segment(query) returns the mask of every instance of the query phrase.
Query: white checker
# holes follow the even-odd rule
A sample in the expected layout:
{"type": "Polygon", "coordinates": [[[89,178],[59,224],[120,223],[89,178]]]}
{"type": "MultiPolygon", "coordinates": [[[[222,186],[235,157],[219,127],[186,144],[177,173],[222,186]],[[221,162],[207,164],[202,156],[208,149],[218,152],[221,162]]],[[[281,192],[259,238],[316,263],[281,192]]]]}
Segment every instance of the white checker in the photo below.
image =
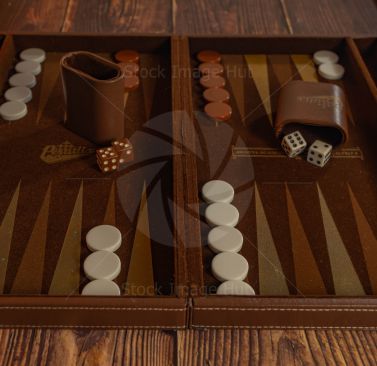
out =
{"type": "Polygon", "coordinates": [[[248,273],[249,267],[247,260],[241,255],[237,253],[224,252],[216,255],[213,259],[211,265],[213,275],[220,281],[237,280],[241,281],[245,279],[248,273]]]}
{"type": "Polygon", "coordinates": [[[206,208],[205,213],[205,218],[209,225],[216,226],[231,226],[233,227],[237,225],[239,218],[239,213],[236,207],[228,203],[212,203],[206,208]]]}
{"type": "Polygon", "coordinates": [[[217,226],[210,231],[208,235],[208,244],[212,251],[216,253],[225,252],[238,252],[241,250],[243,243],[243,236],[241,232],[237,229],[233,227],[227,226],[217,226]]]}
{"type": "Polygon", "coordinates": [[[107,251],[96,251],[89,255],[85,260],[83,264],[84,271],[86,276],[91,280],[98,279],[103,279],[112,280],[116,278],[119,274],[121,269],[121,262],[118,256],[114,253],[107,251]]]}
{"type": "Polygon", "coordinates": [[[44,62],[46,58],[46,54],[45,51],[39,48],[30,48],[23,50],[20,54],[20,58],[23,60],[34,61],[40,63],[44,62]]]}
{"type": "Polygon", "coordinates": [[[25,103],[27,103],[32,100],[32,93],[31,89],[23,86],[18,86],[20,87],[13,87],[9,89],[5,92],[4,96],[7,101],[15,101],[25,103]]]}
{"type": "Polygon", "coordinates": [[[224,181],[220,180],[212,180],[203,185],[202,190],[202,196],[204,200],[208,203],[214,203],[218,202],[231,203],[234,197],[234,190],[232,186],[228,183],[224,181]]]}
{"type": "Polygon", "coordinates": [[[40,74],[41,70],[42,70],[41,65],[40,63],[33,61],[20,61],[22,62],[18,62],[15,67],[15,70],[20,73],[30,73],[36,76],[36,75],[40,74]]]}
{"type": "Polygon", "coordinates": [[[318,71],[319,75],[326,79],[331,80],[340,80],[344,76],[345,70],[343,66],[339,64],[323,64],[319,66],[318,71]]]}
{"type": "Polygon", "coordinates": [[[105,251],[115,252],[121,246],[122,238],[121,232],[115,227],[111,225],[100,225],[93,228],[87,233],[86,237],[86,241],[88,248],[92,251],[107,250],[105,251]]]}
{"type": "Polygon", "coordinates": [[[115,282],[107,280],[99,279],[101,280],[94,280],[88,283],[83,289],[81,294],[87,296],[119,296],[120,294],[120,288],[115,282]]]}
{"type": "Polygon", "coordinates": [[[13,121],[23,118],[27,113],[27,108],[26,104],[21,102],[15,101],[10,101],[3,103],[0,107],[0,114],[1,116],[4,120],[13,121]]]}
{"type": "Polygon", "coordinates": [[[318,65],[329,63],[336,63],[339,61],[339,57],[335,52],[327,50],[321,50],[314,53],[313,58],[315,64],[318,65]]]}
{"type": "Polygon", "coordinates": [[[229,280],[231,281],[226,281],[219,285],[217,289],[217,295],[242,295],[240,296],[250,295],[252,296],[256,294],[255,293],[254,289],[247,283],[243,281],[237,280],[229,280]]]}
{"type": "Polygon", "coordinates": [[[17,73],[10,77],[8,81],[11,86],[24,86],[29,88],[33,88],[36,84],[36,79],[34,75],[30,73],[17,73]]]}

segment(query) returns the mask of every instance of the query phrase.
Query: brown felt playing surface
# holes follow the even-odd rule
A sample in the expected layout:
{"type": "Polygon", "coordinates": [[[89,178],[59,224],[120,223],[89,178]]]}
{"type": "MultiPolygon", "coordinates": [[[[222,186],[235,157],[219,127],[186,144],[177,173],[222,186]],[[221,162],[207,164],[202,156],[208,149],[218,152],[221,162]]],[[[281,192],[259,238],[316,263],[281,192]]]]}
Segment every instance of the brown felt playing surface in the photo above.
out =
{"type": "MultiPolygon", "coordinates": [[[[64,116],[64,103],[59,72],[59,61],[65,52],[86,49],[111,59],[112,53],[127,47],[137,49],[141,53],[140,68],[146,70],[161,68],[166,71],[170,69],[169,40],[152,41],[151,45],[145,45],[139,50],[135,42],[128,45],[116,37],[109,41],[105,38],[94,41],[78,37],[70,42],[61,38],[57,40],[52,37],[21,37],[2,47],[2,74],[10,76],[17,61],[16,53],[27,47],[41,47],[47,49],[47,60],[42,64],[43,71],[37,78],[38,84],[33,90],[33,99],[28,105],[29,112],[26,117],[13,123],[0,120],[0,168],[1,172],[0,193],[0,292],[7,294],[55,294],[59,295],[78,294],[86,282],[81,267],[83,261],[89,253],[85,243],[85,235],[91,227],[104,223],[113,224],[121,230],[123,237],[122,247],[117,251],[122,263],[122,270],[116,282],[133,295],[172,295],[174,274],[173,247],[170,205],[172,193],[172,147],[169,141],[171,137],[171,83],[169,75],[159,78],[144,75],[137,90],[127,94],[125,110],[125,131],[135,149],[135,160],[116,173],[108,175],[102,174],[96,165],[95,146],[66,129],[62,124],[64,116]],[[148,265],[145,276],[130,271],[130,257],[138,258],[133,267],[148,265]],[[146,197],[147,204],[140,205],[142,196],[146,197]],[[144,220],[146,208],[148,220],[144,220]]],[[[3,92],[8,88],[5,79],[0,87],[3,92]]]]}
{"type": "MultiPolygon", "coordinates": [[[[231,93],[230,104],[233,110],[232,118],[227,123],[217,123],[209,119],[203,112],[203,102],[198,80],[192,79],[197,150],[198,184],[199,190],[207,180],[222,179],[232,184],[236,191],[234,205],[240,210],[240,221],[237,227],[244,234],[244,243],[241,253],[249,260],[250,268],[247,280],[260,295],[339,295],[360,296],[377,293],[377,272],[375,264],[377,253],[377,189],[375,183],[377,177],[375,140],[377,132],[372,120],[362,113],[363,98],[356,90],[358,76],[343,44],[334,49],[340,54],[340,63],[346,67],[346,75],[338,84],[345,89],[349,103],[348,109],[350,136],[348,143],[336,151],[327,166],[323,169],[312,166],[302,158],[290,159],[285,156],[274,136],[272,125],[279,89],[290,80],[302,80],[315,81],[317,76],[309,54],[298,51],[293,54],[281,52],[276,54],[254,53],[231,54],[228,50],[237,48],[225,40],[219,40],[214,49],[221,52],[227,83],[226,88],[231,93]]],[[[201,232],[204,273],[204,284],[207,288],[207,293],[214,293],[219,282],[211,275],[210,263],[214,255],[208,247],[206,240],[209,229],[202,218],[201,232]]],[[[195,53],[202,48],[211,47],[202,38],[191,41],[192,67],[196,67],[195,53]]],[[[206,206],[202,200],[199,208],[202,216],[206,206]]]]}

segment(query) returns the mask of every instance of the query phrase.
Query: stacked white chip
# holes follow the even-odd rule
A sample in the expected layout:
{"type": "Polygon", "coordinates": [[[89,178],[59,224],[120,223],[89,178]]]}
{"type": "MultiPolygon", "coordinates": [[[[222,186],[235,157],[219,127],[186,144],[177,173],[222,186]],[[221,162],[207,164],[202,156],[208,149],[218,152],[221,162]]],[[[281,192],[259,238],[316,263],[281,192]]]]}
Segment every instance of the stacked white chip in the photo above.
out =
{"type": "Polygon", "coordinates": [[[37,84],[36,76],[42,71],[41,64],[46,59],[46,54],[44,50],[37,48],[31,48],[25,50],[20,53],[20,59],[22,60],[15,65],[15,69],[16,73],[9,78],[8,83],[12,87],[5,92],[4,96],[7,101],[0,106],[0,115],[4,120],[13,121],[20,119],[27,115],[27,108],[26,104],[32,100],[32,93],[31,89],[37,84]]]}
{"type": "Polygon", "coordinates": [[[328,80],[339,80],[344,76],[345,70],[343,66],[338,63],[339,57],[335,52],[326,50],[321,50],[314,53],[313,58],[314,62],[318,67],[318,71],[319,75],[328,80]]]}
{"type": "Polygon", "coordinates": [[[120,296],[120,288],[113,280],[119,275],[121,268],[121,262],[118,256],[114,253],[121,246],[122,238],[121,232],[115,227],[111,225],[100,225],[91,229],[86,236],[86,241],[88,248],[93,252],[85,260],[83,266],[84,272],[87,278],[91,280],[82,290],[82,295],[103,296],[120,296]]]}
{"type": "Polygon", "coordinates": [[[205,211],[205,218],[209,225],[213,227],[208,235],[208,246],[217,254],[213,259],[211,265],[212,273],[218,280],[222,282],[217,289],[217,294],[222,295],[255,295],[253,288],[247,283],[243,281],[247,276],[249,268],[248,261],[238,252],[242,249],[243,239],[242,233],[234,227],[238,224],[239,217],[239,213],[236,207],[231,204],[234,197],[234,189],[229,183],[219,180],[213,180],[206,183],[202,188],[202,196],[205,202],[209,204],[205,211]]]}

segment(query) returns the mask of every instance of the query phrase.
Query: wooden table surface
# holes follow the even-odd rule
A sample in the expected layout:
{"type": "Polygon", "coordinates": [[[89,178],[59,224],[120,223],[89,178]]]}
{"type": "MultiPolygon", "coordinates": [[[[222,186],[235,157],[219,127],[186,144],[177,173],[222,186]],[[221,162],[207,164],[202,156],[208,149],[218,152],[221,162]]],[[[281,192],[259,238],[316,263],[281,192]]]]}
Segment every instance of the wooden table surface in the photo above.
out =
{"type": "MultiPolygon", "coordinates": [[[[377,330],[210,330],[169,332],[146,330],[57,330],[35,329],[0,329],[0,365],[73,365],[77,364],[94,365],[124,364],[129,365],[206,365],[283,364],[312,364],[377,365],[377,330]]],[[[64,32],[170,33],[183,34],[295,34],[370,36],[377,37],[377,3],[371,0],[160,0],[0,0],[0,33],[13,31],[64,32]]]]}

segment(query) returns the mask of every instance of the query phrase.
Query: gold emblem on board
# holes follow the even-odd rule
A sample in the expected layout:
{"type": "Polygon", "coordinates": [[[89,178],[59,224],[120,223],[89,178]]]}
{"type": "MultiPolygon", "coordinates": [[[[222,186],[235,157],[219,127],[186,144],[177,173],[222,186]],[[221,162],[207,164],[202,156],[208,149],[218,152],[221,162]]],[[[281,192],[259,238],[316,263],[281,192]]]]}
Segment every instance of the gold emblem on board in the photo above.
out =
{"type": "Polygon", "coordinates": [[[61,144],[57,145],[48,145],[44,147],[42,152],[40,156],[41,160],[48,164],[53,164],[71,160],[79,159],[90,155],[95,153],[95,148],[84,146],[76,146],[69,142],[70,141],[66,141],[61,144]]]}

